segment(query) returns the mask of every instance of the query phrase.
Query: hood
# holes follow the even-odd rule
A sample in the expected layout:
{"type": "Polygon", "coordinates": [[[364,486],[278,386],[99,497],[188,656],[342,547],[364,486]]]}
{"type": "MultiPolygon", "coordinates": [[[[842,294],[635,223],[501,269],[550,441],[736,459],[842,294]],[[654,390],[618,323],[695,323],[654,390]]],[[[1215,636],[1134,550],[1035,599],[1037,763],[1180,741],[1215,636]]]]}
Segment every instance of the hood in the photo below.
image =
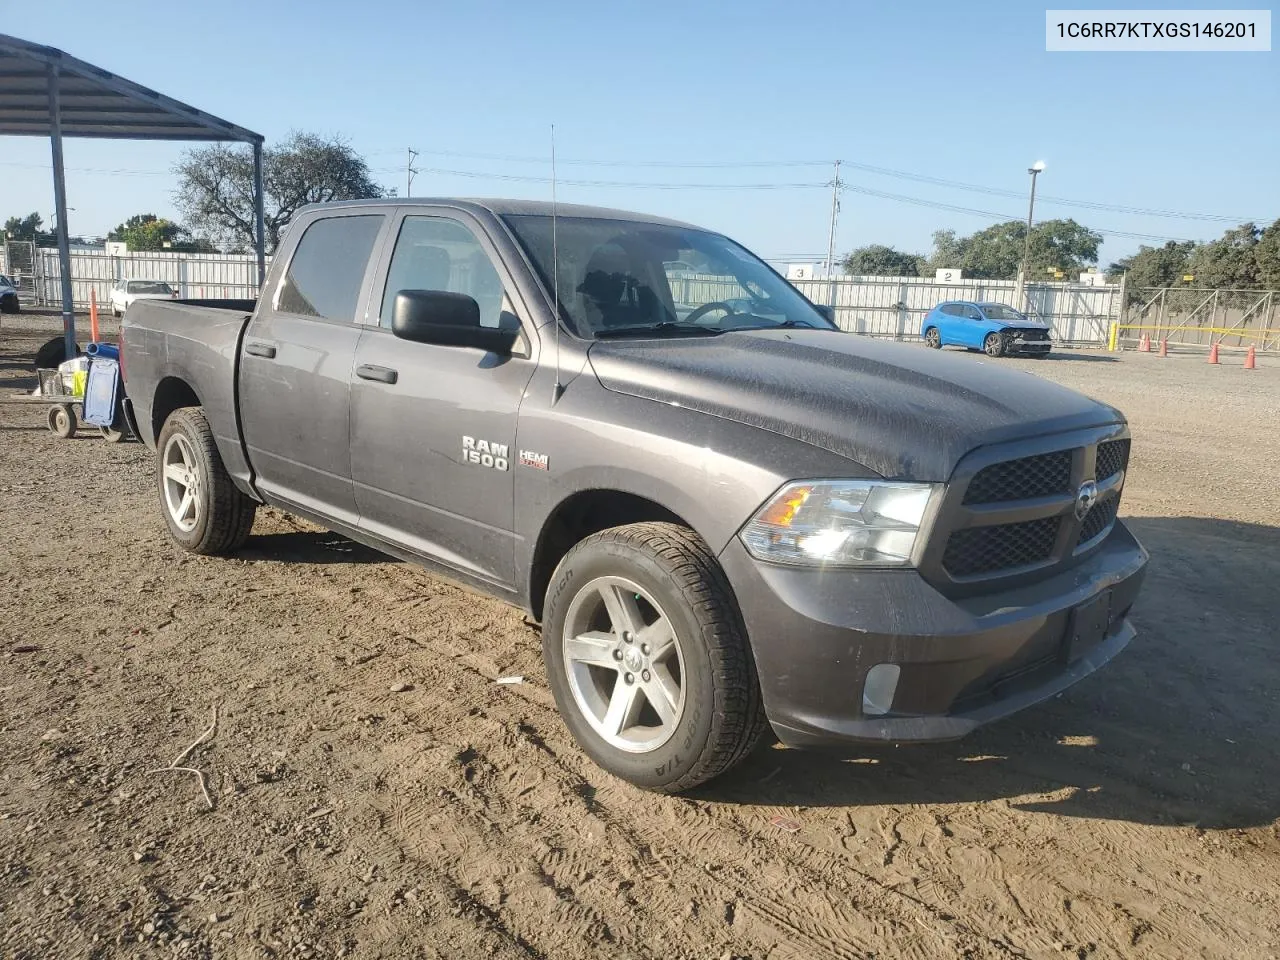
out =
{"type": "Polygon", "coordinates": [[[1029,318],[1019,321],[994,320],[988,321],[997,324],[1004,328],[1021,329],[1028,329],[1046,331],[1050,331],[1050,326],[1042,321],[1029,318]]]}
{"type": "Polygon", "coordinates": [[[780,434],[837,453],[890,479],[945,481],[961,457],[982,445],[1122,421],[1119,411],[1043,379],[989,361],[832,331],[792,329],[728,333],[712,338],[594,342],[589,351],[590,362],[602,386],[614,392],[682,406],[780,434]]]}

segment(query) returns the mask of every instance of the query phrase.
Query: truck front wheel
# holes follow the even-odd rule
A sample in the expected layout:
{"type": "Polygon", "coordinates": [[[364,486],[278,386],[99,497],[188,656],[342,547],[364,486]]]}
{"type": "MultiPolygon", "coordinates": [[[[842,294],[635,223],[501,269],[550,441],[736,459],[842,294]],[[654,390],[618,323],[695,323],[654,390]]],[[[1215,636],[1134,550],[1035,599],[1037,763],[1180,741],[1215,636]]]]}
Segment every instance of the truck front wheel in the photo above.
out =
{"type": "Polygon", "coordinates": [[[688,790],[727,771],[751,751],[766,726],[754,664],[730,587],[711,550],[691,529],[672,523],[646,522],[612,528],[587,537],[569,551],[555,570],[548,593],[542,646],[550,685],[567,727],[588,755],[602,768],[640,787],[665,792],[688,790]]]}
{"type": "Polygon", "coordinates": [[[162,509],[171,537],[188,552],[207,555],[229,554],[242,547],[248,537],[256,510],[256,503],[235,486],[222,461],[208,421],[199,407],[185,407],[174,411],[166,420],[158,439],[157,484],[162,509]]]}

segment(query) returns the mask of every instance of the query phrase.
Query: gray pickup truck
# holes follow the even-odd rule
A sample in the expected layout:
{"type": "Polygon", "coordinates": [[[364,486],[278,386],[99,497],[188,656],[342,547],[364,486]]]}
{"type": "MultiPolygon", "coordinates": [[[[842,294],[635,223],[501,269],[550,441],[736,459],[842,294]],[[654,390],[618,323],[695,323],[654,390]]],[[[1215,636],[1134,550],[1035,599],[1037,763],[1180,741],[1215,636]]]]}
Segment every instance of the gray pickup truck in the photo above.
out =
{"type": "Polygon", "coordinates": [[[540,625],[548,681],[570,732],[598,765],[644,788],[679,792],[730,769],[770,726],[788,746],[950,739],[1055,694],[1112,659],[1135,635],[1128,618],[1148,557],[1117,517],[1131,441],[1119,411],[1038,378],[974,359],[848,335],[757,257],[724,236],[668,220],[600,209],[525,202],[409,199],[307,207],[289,227],[258,301],[136,302],[125,315],[122,349],[131,426],[157,454],[157,492],[171,536],[190,552],[228,554],[246,543],[258,503],[270,504],[523,607],[540,625]]]}

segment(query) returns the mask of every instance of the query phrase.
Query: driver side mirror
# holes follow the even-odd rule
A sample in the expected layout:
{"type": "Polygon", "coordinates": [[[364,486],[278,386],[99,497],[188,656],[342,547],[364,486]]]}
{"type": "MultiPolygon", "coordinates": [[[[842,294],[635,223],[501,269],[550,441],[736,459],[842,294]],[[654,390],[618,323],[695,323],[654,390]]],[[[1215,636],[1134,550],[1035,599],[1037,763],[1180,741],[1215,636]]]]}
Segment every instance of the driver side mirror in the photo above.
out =
{"type": "Polygon", "coordinates": [[[822,315],[827,320],[833,324],[836,324],[836,315],[835,308],[829,305],[815,304],[814,306],[818,313],[822,315]]]}
{"type": "Polygon", "coordinates": [[[481,326],[480,309],[476,300],[468,295],[443,291],[421,290],[401,290],[395,296],[391,330],[396,337],[410,341],[447,346],[471,347],[506,356],[510,355],[517,336],[514,331],[481,326]]]}

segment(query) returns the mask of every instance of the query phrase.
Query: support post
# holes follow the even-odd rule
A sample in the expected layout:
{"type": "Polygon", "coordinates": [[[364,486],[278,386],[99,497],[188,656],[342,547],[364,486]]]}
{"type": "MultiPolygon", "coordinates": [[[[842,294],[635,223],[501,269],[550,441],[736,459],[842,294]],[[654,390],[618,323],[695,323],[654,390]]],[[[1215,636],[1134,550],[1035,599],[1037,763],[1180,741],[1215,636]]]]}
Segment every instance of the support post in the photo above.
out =
{"type": "Polygon", "coordinates": [[[254,162],[255,247],[257,263],[259,295],[265,282],[266,267],[265,262],[265,227],[264,204],[263,163],[263,145],[261,140],[255,140],[253,144],[254,162]]]}
{"type": "Polygon", "coordinates": [[[76,356],[75,321],[69,247],[64,163],[60,107],[59,70],[57,63],[49,63],[47,71],[49,112],[51,120],[51,142],[54,186],[55,212],[57,219],[57,240],[60,270],[63,327],[66,360],[76,356]]]}

